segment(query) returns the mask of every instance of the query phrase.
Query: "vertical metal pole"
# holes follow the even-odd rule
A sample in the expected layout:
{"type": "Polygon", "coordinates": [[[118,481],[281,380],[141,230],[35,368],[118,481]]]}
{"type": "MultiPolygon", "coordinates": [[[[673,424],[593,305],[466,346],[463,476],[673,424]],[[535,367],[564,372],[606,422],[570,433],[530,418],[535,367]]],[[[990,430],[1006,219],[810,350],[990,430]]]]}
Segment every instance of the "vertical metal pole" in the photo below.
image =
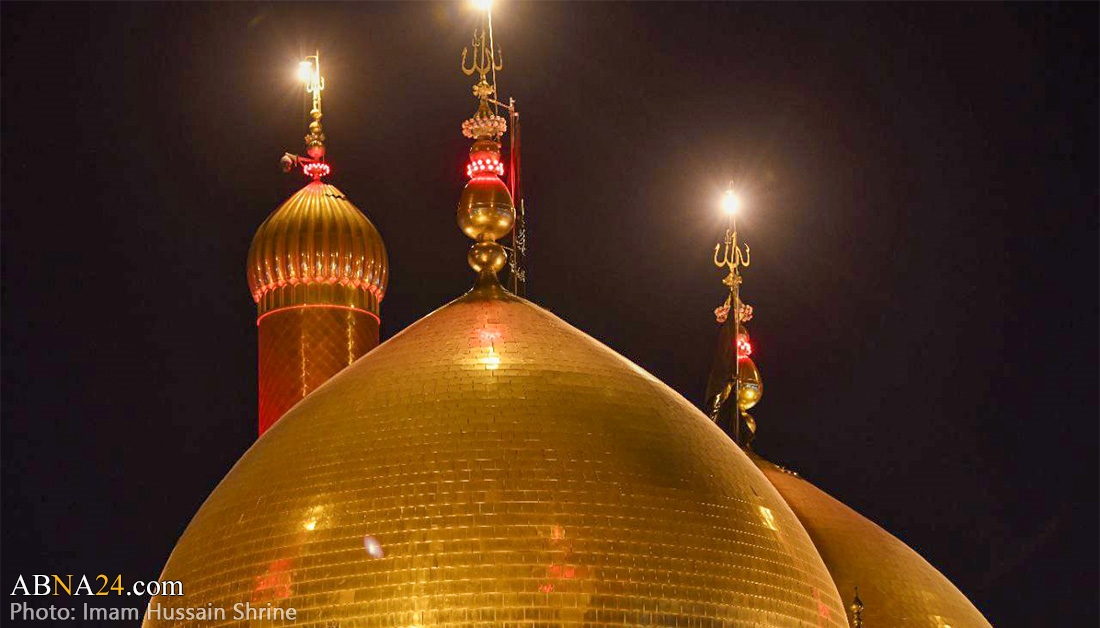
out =
{"type": "Polygon", "coordinates": [[[509,127],[511,131],[509,153],[509,187],[512,195],[515,214],[511,231],[512,258],[510,266],[511,274],[512,293],[518,295],[520,261],[520,254],[516,236],[520,223],[521,218],[518,209],[519,200],[516,195],[517,169],[516,142],[518,138],[518,131],[516,127],[517,114],[515,110],[515,99],[509,98],[509,127]]]}
{"type": "MultiPolygon", "coordinates": [[[[733,379],[734,383],[732,392],[733,400],[733,423],[734,439],[737,444],[741,446],[740,426],[739,390],[740,386],[739,373],[740,367],[739,344],[740,314],[739,288],[740,282],[739,265],[735,263],[733,271],[734,276],[731,305],[734,329],[734,360],[733,379]]],[[[736,213],[732,212],[729,222],[733,248],[736,250],[739,245],[737,241],[736,218],[736,213]]]]}
{"type": "MultiPolygon", "coordinates": [[[[490,41],[490,64],[493,80],[494,96],[493,100],[498,102],[501,96],[497,84],[495,62],[495,49],[494,45],[491,12],[491,3],[487,10],[487,19],[490,41]]],[[[494,102],[494,113],[499,115],[499,106],[494,102]]]]}

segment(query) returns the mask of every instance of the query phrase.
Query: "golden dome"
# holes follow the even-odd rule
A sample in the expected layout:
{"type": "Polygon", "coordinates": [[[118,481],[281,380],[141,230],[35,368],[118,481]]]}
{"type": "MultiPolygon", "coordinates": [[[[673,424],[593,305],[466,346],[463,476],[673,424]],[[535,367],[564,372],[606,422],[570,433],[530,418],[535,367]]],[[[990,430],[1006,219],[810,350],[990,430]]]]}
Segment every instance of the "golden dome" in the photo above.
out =
{"type": "MultiPolygon", "coordinates": [[[[826,569],[797,518],[751,461],[708,419],[672,389],[605,346],[532,303],[513,296],[486,280],[476,289],[402,331],[309,395],[257,441],[221,482],[190,523],[168,561],[162,578],[185,582],[185,597],[154,597],[146,617],[148,627],[186,623],[168,619],[185,607],[233,608],[236,603],[297,609],[297,626],[611,626],[641,625],[845,627],[844,608],[826,569]]],[[[231,609],[226,619],[203,625],[235,624],[231,609]]]]}
{"type": "Polygon", "coordinates": [[[800,477],[755,455],[749,454],[790,506],[809,533],[842,594],[851,595],[857,586],[863,604],[862,615],[864,625],[898,628],[991,628],[990,624],[970,601],[942,574],[912,549],[882,528],[800,477]]]}
{"type": "Polygon", "coordinates": [[[314,180],[292,196],[264,221],[255,234],[248,256],[248,280],[251,293],[258,306],[258,314],[288,306],[320,304],[345,306],[365,310],[377,316],[388,280],[388,261],[382,238],[372,223],[334,186],[314,180]]]}

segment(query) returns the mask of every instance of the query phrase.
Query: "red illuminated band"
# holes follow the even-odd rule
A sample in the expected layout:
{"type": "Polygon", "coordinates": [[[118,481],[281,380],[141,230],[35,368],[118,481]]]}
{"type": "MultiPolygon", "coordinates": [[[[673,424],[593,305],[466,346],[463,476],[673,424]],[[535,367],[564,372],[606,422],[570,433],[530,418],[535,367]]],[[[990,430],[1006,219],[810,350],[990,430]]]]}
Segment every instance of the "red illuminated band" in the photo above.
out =
{"type": "Polygon", "coordinates": [[[304,304],[284,307],[269,311],[258,317],[256,321],[258,327],[261,321],[265,318],[273,314],[286,311],[298,309],[317,308],[335,309],[351,311],[365,314],[373,318],[380,323],[380,319],[378,315],[369,311],[349,306],[330,304],[304,304]]]}
{"type": "Polygon", "coordinates": [[[329,166],[325,163],[319,162],[313,162],[311,163],[304,163],[302,167],[303,173],[307,176],[315,180],[330,174],[331,170],[329,166]]]}
{"type": "Polygon", "coordinates": [[[487,159],[474,159],[467,165],[466,172],[467,176],[471,178],[478,174],[485,173],[493,173],[499,176],[503,176],[504,172],[504,166],[498,159],[492,158],[487,159]]]}
{"type": "Polygon", "coordinates": [[[747,335],[745,334],[738,334],[737,339],[737,352],[739,358],[746,358],[750,356],[752,352],[752,347],[747,335]]]}

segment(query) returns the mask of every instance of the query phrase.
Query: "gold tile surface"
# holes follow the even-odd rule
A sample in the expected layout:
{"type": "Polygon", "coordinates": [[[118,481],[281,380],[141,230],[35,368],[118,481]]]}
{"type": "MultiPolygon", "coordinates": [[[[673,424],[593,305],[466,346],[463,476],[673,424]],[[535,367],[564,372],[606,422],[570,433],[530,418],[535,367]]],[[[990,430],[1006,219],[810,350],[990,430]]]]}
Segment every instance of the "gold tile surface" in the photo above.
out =
{"type": "MultiPolygon", "coordinates": [[[[369,353],[295,406],[242,457],[195,515],[168,561],[162,578],[184,581],[185,597],[154,597],[164,616],[173,608],[226,607],[239,603],[297,609],[296,626],[365,627],[551,626],[840,627],[848,625],[834,584],[804,529],[767,479],[719,429],[677,393],[623,357],[532,303],[510,296],[489,297],[475,292],[437,310],[369,353]]],[[[231,614],[227,621],[159,621],[147,615],[146,625],[237,625],[231,614]]]]}
{"type": "Polygon", "coordinates": [[[911,548],[879,526],[803,479],[753,454],[753,459],[794,511],[809,533],[826,564],[841,594],[850,598],[857,586],[864,607],[862,615],[864,626],[871,627],[912,628],[990,628],[990,624],[970,601],[944,576],[911,548]]]}
{"type": "Polygon", "coordinates": [[[259,433],[263,434],[290,408],[319,386],[376,346],[379,339],[379,323],[377,318],[363,311],[340,307],[318,306],[298,306],[272,311],[259,320],[258,378],[259,388],[259,433]]]}

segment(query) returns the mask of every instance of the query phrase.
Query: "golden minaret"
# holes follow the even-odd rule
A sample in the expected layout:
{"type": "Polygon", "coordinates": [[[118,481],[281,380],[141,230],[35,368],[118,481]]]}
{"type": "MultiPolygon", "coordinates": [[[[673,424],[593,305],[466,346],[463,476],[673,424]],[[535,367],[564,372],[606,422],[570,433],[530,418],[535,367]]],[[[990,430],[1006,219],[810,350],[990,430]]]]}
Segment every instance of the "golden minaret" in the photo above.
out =
{"type": "Polygon", "coordinates": [[[715,264],[730,271],[724,282],[731,294],[714,313],[723,326],[709,379],[705,406],[715,421],[742,447],[798,517],[828,568],[838,590],[857,592],[849,608],[852,627],[931,628],[991,628],[989,623],[974,606],[946,577],[896,537],[791,471],[766,460],[751,449],[758,425],[748,412],[759,400],[763,390],[759,372],[749,356],[754,351],[744,324],[753,317],[753,309],[740,300],[741,275],[738,269],[749,266],[748,247],[743,255],[738,248],[735,214],[739,206],[731,187],[722,205],[730,218],[724,242],[715,247],[715,264]]]}
{"type": "MultiPolygon", "coordinates": [[[[470,178],[456,210],[459,227],[474,241],[466,259],[477,275],[473,289],[401,331],[296,405],[240,459],[194,516],[169,559],[161,578],[186,582],[185,597],[154,596],[144,619],[147,626],[184,625],[186,608],[250,606],[295,611],[296,625],[345,627],[588,626],[806,627],[847,628],[844,604],[803,526],[750,459],[703,414],[657,378],[548,311],[503,289],[496,275],[507,261],[500,239],[514,219],[511,195],[499,178],[500,136],[506,131],[488,107],[495,85],[485,78],[500,60],[479,35],[474,41],[478,110],[464,127],[473,140],[470,178]]],[[[238,625],[231,616],[202,625],[238,625]]]]}
{"type": "Polygon", "coordinates": [[[387,287],[388,261],[382,238],[372,223],[337,188],[321,181],[331,170],[325,159],[325,137],[322,127],[321,91],[325,88],[318,54],[307,58],[302,65],[307,92],[312,95],[311,122],[306,140],[308,158],[287,154],[282,160],[287,171],[299,165],[310,182],[286,201],[261,224],[254,237],[248,255],[248,283],[257,307],[259,342],[259,435],[271,427],[285,412],[324,382],[379,344],[379,308],[387,287]]]}

